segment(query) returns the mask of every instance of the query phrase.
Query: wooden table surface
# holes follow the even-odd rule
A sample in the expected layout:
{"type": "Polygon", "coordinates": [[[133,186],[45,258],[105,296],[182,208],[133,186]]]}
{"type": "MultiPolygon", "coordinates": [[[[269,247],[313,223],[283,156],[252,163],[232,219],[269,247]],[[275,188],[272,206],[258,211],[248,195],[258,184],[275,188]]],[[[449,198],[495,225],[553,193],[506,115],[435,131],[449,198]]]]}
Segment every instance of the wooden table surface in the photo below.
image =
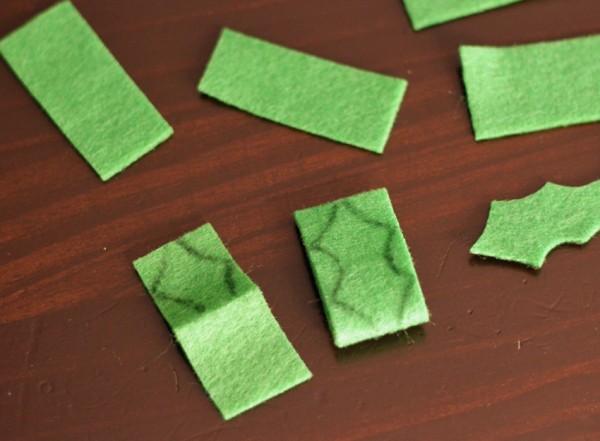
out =
{"type": "MultiPolygon", "coordinates": [[[[518,199],[539,189],[547,180],[566,185],[582,185],[600,177],[599,125],[592,124],[479,143],[474,141],[462,86],[457,51],[459,44],[507,45],[600,33],[600,3],[596,0],[533,0],[416,33],[412,31],[400,0],[236,0],[214,1],[164,0],[74,0],[75,4],[127,71],[176,130],[174,137],[106,184],[101,182],[2,62],[0,72],[0,440],[166,440],[180,441],[273,440],[600,440],[600,240],[554,251],[541,271],[471,256],[468,250],[484,228],[491,199],[518,199]],[[133,269],[132,260],[206,222],[212,223],[240,265],[260,287],[283,329],[315,376],[312,380],[231,421],[225,423],[195,377],[133,269]],[[410,85],[384,155],[379,156],[255,118],[197,93],[195,88],[223,25],[341,63],[407,79],[410,85]],[[292,217],[292,211],[381,186],[387,186],[414,259],[433,321],[421,328],[342,350],[334,348],[292,217]]],[[[0,35],[4,35],[54,2],[50,0],[1,0],[0,35]]]]}

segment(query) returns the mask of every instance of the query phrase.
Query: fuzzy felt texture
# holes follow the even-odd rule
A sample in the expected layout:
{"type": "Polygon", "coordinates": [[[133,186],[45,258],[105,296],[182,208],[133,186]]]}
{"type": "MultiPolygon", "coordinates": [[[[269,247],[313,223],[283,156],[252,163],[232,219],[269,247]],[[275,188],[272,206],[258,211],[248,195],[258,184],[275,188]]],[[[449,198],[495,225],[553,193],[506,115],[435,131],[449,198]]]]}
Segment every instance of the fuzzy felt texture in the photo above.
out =
{"type": "Polygon", "coordinates": [[[600,229],[600,180],[580,187],[569,187],[548,183],[538,191],[522,199],[492,202],[489,217],[484,232],[470,250],[473,254],[522,263],[540,269],[551,250],[562,244],[583,244],[590,240],[600,229]]]}
{"type": "Polygon", "coordinates": [[[467,16],[483,12],[500,7],[523,1],[524,0],[404,0],[404,4],[412,24],[414,30],[419,30],[467,16]]]}
{"type": "Polygon", "coordinates": [[[199,91],[223,102],[261,117],[307,132],[378,153],[382,153],[389,136],[407,86],[407,81],[342,65],[286,48],[224,28],[198,87],[199,91]]]}
{"type": "Polygon", "coordinates": [[[490,47],[464,46],[460,48],[464,81],[476,140],[483,140],[600,120],[600,36],[592,36],[545,43],[540,43],[502,48],[490,47]]]}
{"type": "Polygon", "coordinates": [[[134,266],[161,313],[169,325],[201,382],[225,419],[229,419],[309,379],[312,375],[294,349],[274,318],[260,290],[237,265],[209,223],[135,261],[134,266]]]}
{"type": "Polygon", "coordinates": [[[315,207],[294,212],[295,217],[320,293],[335,345],[340,348],[428,322],[429,315],[410,254],[394,212],[386,189],[378,189],[315,207]]]}
{"type": "Polygon", "coordinates": [[[21,81],[74,146],[104,181],[108,180],[168,138],[174,132],[171,128],[130,78],[71,3],[67,1],[55,5],[0,41],[0,53],[21,81]]]}

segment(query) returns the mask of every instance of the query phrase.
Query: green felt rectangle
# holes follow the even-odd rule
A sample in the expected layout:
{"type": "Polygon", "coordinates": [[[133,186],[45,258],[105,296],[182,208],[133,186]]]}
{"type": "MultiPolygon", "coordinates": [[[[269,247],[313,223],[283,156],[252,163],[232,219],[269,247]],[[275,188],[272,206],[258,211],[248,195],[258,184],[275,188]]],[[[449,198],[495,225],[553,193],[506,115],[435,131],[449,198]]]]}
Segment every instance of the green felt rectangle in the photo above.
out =
{"type": "Polygon", "coordinates": [[[199,91],[223,102],[261,117],[314,134],[378,153],[383,152],[408,83],[403,80],[346,66],[289,49],[224,28],[205,72],[198,86],[199,91]]]}
{"type": "Polygon", "coordinates": [[[333,202],[295,212],[295,217],[320,293],[335,345],[343,347],[428,322],[429,315],[411,257],[386,189],[379,189],[338,200],[333,202]]]}
{"type": "Polygon", "coordinates": [[[15,73],[60,129],[103,180],[107,180],[137,160],[171,135],[173,130],[157,111],[126,73],[72,4],[68,1],[59,3],[39,15],[22,27],[0,41],[0,53],[15,73]]]}
{"type": "Polygon", "coordinates": [[[600,36],[587,37],[501,48],[495,47],[464,46],[460,48],[463,76],[476,140],[483,140],[600,120],[600,36]]]}
{"type": "Polygon", "coordinates": [[[419,30],[471,15],[483,12],[500,7],[523,1],[524,0],[404,0],[404,4],[414,29],[419,30]]]}
{"type": "Polygon", "coordinates": [[[284,334],[271,312],[260,290],[237,265],[210,224],[205,225],[159,248],[134,262],[134,266],[161,313],[170,326],[196,374],[225,419],[229,419],[311,378],[311,374],[284,334]]]}

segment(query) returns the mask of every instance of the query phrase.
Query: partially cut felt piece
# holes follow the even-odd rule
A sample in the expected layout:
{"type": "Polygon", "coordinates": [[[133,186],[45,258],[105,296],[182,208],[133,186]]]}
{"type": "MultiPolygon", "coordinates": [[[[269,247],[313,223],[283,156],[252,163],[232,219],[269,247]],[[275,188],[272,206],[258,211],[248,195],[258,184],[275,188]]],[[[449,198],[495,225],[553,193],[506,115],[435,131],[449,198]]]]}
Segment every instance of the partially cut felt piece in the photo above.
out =
{"type": "Polygon", "coordinates": [[[483,140],[600,120],[600,35],[545,43],[540,43],[501,48],[495,47],[464,46],[460,48],[463,76],[476,140],[483,140]]]}
{"type": "Polygon", "coordinates": [[[406,88],[407,81],[342,65],[283,47],[224,28],[198,87],[199,91],[223,102],[261,117],[314,134],[378,153],[383,152],[406,88]]]}
{"type": "Polygon", "coordinates": [[[418,30],[450,21],[460,18],[519,2],[524,0],[404,0],[404,4],[414,29],[418,30]]]}
{"type": "Polygon", "coordinates": [[[237,265],[209,223],[135,261],[134,266],[161,313],[170,326],[196,374],[225,419],[229,419],[311,378],[311,374],[284,334],[271,312],[260,290],[237,265]]]}
{"type": "Polygon", "coordinates": [[[74,146],[103,180],[107,180],[137,160],[171,135],[173,130],[134,83],[71,3],[67,1],[59,3],[36,17],[25,25],[0,41],[0,52],[17,76],[74,146]]]}
{"type": "Polygon", "coordinates": [[[492,202],[489,217],[484,232],[471,249],[471,253],[525,264],[535,268],[541,268],[548,253],[556,247],[564,243],[582,244],[590,240],[600,229],[600,181],[596,181],[582,187],[569,187],[548,183],[538,191],[522,199],[492,202]]]}
{"type": "Polygon", "coordinates": [[[295,217],[317,284],[336,347],[343,347],[429,322],[429,315],[410,254],[394,212],[386,189],[378,189],[315,207],[294,212],[295,217]]]}

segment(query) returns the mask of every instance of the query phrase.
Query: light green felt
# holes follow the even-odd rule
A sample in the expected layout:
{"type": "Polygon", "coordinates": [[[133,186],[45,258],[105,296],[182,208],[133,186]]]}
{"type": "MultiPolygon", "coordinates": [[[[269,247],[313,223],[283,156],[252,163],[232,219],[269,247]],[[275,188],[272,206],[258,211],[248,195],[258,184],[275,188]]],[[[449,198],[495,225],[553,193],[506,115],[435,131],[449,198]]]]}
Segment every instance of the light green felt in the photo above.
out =
{"type": "Polygon", "coordinates": [[[496,8],[523,1],[524,0],[404,0],[404,4],[414,29],[418,30],[450,21],[463,17],[487,11],[496,8]]]}
{"type": "Polygon", "coordinates": [[[407,81],[342,65],[266,42],[228,29],[223,29],[222,33],[206,70],[198,86],[199,91],[223,102],[261,117],[314,134],[378,153],[383,152],[406,88],[407,81]]]}
{"type": "Polygon", "coordinates": [[[460,48],[464,81],[476,140],[483,140],[600,120],[600,35],[545,43],[540,43],[503,48],[491,47],[464,46],[460,48]]]}
{"type": "Polygon", "coordinates": [[[134,266],[157,306],[171,328],[195,372],[225,419],[229,419],[311,378],[311,374],[284,334],[271,312],[260,290],[236,264],[210,224],[201,227],[135,261],[134,266]]]}
{"type": "Polygon", "coordinates": [[[336,347],[343,347],[425,323],[429,321],[429,315],[408,248],[395,215],[386,189],[378,189],[294,213],[322,300],[336,347]]]}
{"type": "Polygon", "coordinates": [[[37,16],[33,20],[0,41],[0,52],[15,73],[60,129],[103,180],[107,180],[137,160],[171,135],[173,130],[133,82],[70,2],[61,2],[37,16]]]}
{"type": "Polygon", "coordinates": [[[549,183],[538,191],[522,199],[506,201],[493,201],[485,230],[471,249],[471,253],[525,264],[535,268],[541,268],[548,253],[556,247],[564,243],[582,244],[590,240],[600,229],[600,180],[581,187],[567,187],[549,183]]]}

